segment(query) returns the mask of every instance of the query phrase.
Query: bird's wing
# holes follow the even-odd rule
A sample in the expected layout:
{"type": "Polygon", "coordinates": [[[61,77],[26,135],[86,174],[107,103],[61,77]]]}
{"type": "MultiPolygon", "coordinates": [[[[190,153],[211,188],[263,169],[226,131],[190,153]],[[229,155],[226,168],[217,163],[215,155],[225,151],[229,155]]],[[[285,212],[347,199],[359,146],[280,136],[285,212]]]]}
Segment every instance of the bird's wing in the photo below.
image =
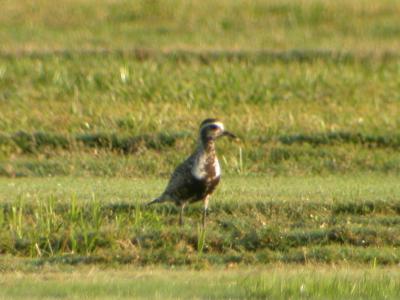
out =
{"type": "Polygon", "coordinates": [[[195,157],[191,156],[176,168],[172,174],[168,184],[163,194],[167,197],[171,197],[174,201],[183,201],[191,198],[191,193],[190,189],[191,181],[193,176],[191,173],[192,167],[194,163],[194,158],[195,157]]]}

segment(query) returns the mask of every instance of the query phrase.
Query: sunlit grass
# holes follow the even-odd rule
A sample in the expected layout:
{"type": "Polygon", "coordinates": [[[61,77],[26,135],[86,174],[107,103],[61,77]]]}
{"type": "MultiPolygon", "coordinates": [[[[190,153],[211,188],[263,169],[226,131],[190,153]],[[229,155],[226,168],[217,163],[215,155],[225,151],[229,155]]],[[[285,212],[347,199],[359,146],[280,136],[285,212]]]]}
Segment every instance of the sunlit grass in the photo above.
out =
{"type": "Polygon", "coordinates": [[[0,251],[5,254],[29,258],[28,264],[61,263],[74,264],[89,263],[149,265],[156,264],[191,265],[195,266],[278,262],[290,263],[323,262],[328,263],[349,261],[367,264],[392,265],[400,262],[398,249],[400,225],[397,176],[376,177],[360,174],[359,176],[290,178],[252,177],[225,178],[221,187],[211,201],[211,210],[205,231],[201,229],[201,208],[198,204],[188,208],[184,227],[178,226],[178,210],[172,205],[165,204],[146,209],[143,204],[157,196],[166,182],[134,179],[80,179],[64,178],[42,179],[2,179],[0,214],[1,240],[0,251]]]}
{"type": "Polygon", "coordinates": [[[121,57],[104,56],[62,58],[55,56],[44,58],[1,59],[4,71],[0,96],[4,101],[0,102],[1,116],[0,128],[3,132],[13,134],[20,130],[31,132],[44,131],[54,135],[69,133],[76,135],[86,133],[96,133],[134,135],[169,133],[190,133],[197,128],[200,119],[213,115],[224,119],[228,127],[244,137],[269,137],[273,135],[342,132],[386,135],[399,127],[397,81],[399,70],[396,61],[387,63],[377,62],[335,63],[317,60],[301,63],[295,61],[287,63],[279,61],[270,63],[218,61],[209,65],[196,62],[177,63],[173,60],[142,62],[121,57]],[[120,67],[126,68],[131,74],[127,83],[120,79],[120,67]],[[174,118],[169,115],[173,110],[174,118]]]}
{"type": "Polygon", "coordinates": [[[183,269],[178,270],[152,269],[138,269],[124,268],[103,270],[95,267],[87,268],[64,269],[46,268],[40,272],[30,273],[11,272],[3,273],[0,282],[2,286],[0,297],[7,299],[16,299],[25,298],[36,299],[65,297],[69,299],[122,299],[131,298],[180,299],[205,298],[210,299],[233,298],[263,298],[284,299],[290,298],[339,299],[384,298],[393,299],[400,297],[399,274],[395,268],[354,267],[350,269],[344,265],[338,266],[326,266],[314,265],[302,266],[290,265],[286,266],[272,265],[263,267],[220,269],[198,271],[183,269]]]}
{"type": "Polygon", "coordinates": [[[398,2],[394,0],[376,1],[324,1],[320,0],[290,1],[284,0],[264,1],[260,0],[254,1],[196,1],[169,0],[165,1],[123,1],[113,2],[101,0],[94,2],[78,0],[54,3],[50,1],[41,0],[34,3],[27,1],[8,1],[3,4],[0,25],[1,49],[11,52],[23,50],[74,49],[115,48],[123,49],[136,47],[157,48],[173,48],[208,49],[212,48],[249,49],[326,49],[355,51],[395,51],[399,49],[398,32],[398,16],[400,9],[398,2]]]}
{"type": "Polygon", "coordinates": [[[398,70],[397,61],[374,60],[370,61],[334,62],[327,60],[257,62],[244,60],[232,61],[224,59],[205,64],[197,59],[179,62],[172,59],[140,61],[121,56],[60,57],[51,55],[43,58],[1,59],[3,67],[0,96],[4,101],[0,101],[0,175],[9,177],[61,175],[88,176],[146,176],[150,174],[165,175],[193,149],[197,136],[198,125],[205,117],[216,116],[224,120],[227,128],[243,139],[239,144],[222,141],[217,146],[227,174],[249,174],[260,173],[289,175],[364,172],[399,173],[399,111],[397,86],[398,70]]]}
{"type": "Polygon", "coordinates": [[[0,23],[0,299],[20,298],[117,299],[127,298],[186,299],[190,298],[353,299],[399,299],[400,293],[398,266],[400,262],[400,165],[399,20],[400,6],[398,1],[249,0],[85,1],[21,1],[2,2],[0,23]],[[206,117],[220,117],[227,128],[240,136],[241,142],[218,141],[218,152],[223,172],[222,183],[212,197],[206,230],[201,229],[201,205],[193,205],[188,208],[184,227],[178,227],[178,210],[171,203],[145,208],[143,204],[157,196],[163,189],[172,170],[194,148],[199,123],[206,117]]]}

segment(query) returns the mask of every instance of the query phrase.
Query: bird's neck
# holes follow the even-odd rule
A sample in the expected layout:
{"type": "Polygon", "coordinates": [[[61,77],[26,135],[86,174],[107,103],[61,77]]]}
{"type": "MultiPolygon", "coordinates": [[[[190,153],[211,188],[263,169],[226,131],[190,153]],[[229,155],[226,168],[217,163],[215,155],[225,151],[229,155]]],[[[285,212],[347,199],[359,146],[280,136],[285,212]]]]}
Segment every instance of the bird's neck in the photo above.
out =
{"type": "Polygon", "coordinates": [[[201,139],[199,142],[198,150],[201,152],[203,152],[208,155],[215,155],[215,141],[212,139],[204,140],[206,139],[201,139]]]}
{"type": "Polygon", "coordinates": [[[194,164],[192,169],[192,173],[196,178],[200,180],[204,180],[204,179],[208,180],[219,177],[221,172],[218,160],[216,156],[215,149],[215,144],[214,140],[210,140],[205,143],[200,140],[196,151],[194,155],[194,164]]]}

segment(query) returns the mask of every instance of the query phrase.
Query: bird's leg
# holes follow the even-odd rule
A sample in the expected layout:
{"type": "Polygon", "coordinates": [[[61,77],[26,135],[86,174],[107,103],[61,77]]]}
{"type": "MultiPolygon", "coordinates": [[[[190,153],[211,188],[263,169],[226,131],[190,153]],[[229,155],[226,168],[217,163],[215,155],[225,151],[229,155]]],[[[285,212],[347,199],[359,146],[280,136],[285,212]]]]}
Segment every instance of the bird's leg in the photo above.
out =
{"type": "Polygon", "coordinates": [[[181,207],[179,218],[179,225],[182,226],[183,226],[183,217],[184,209],[186,204],[184,203],[182,203],[180,209],[181,207]]]}
{"type": "Polygon", "coordinates": [[[209,197],[208,195],[204,200],[204,207],[203,211],[202,224],[203,229],[205,228],[206,220],[207,211],[208,207],[209,197]]]}

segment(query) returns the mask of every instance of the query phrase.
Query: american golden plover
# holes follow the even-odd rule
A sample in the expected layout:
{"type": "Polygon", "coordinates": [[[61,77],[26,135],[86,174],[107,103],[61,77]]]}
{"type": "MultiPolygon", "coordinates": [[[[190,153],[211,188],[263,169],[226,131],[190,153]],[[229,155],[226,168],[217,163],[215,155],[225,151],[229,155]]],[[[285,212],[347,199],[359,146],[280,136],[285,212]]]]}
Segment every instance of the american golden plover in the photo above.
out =
{"type": "Polygon", "coordinates": [[[235,139],[238,138],[230,132],[225,130],[222,122],[217,119],[210,119],[203,120],[200,126],[198,146],[194,152],[182,163],[174,171],[164,192],[156,199],[148,203],[148,205],[169,201],[173,202],[180,207],[180,211],[179,224],[183,225],[183,214],[186,204],[204,200],[204,206],[202,222],[203,227],[205,226],[209,197],[215,189],[220,180],[221,171],[215,149],[215,141],[219,138],[225,136],[235,139]]]}

